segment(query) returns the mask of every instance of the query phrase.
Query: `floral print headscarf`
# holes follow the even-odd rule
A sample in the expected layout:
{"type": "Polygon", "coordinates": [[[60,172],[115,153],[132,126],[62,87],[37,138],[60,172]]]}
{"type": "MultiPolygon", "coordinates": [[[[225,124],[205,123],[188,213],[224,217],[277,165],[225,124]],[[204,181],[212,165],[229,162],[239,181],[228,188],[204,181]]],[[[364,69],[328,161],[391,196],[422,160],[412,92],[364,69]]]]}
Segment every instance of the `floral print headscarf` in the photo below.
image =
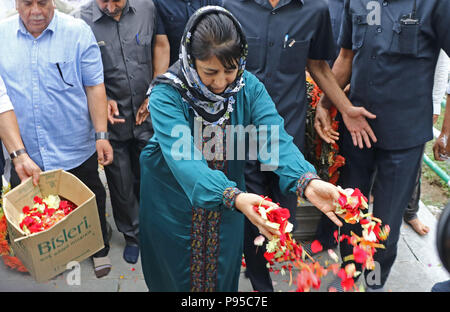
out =
{"type": "Polygon", "coordinates": [[[190,18],[186,26],[181,42],[179,59],[176,63],[172,65],[166,73],[156,78],[150,88],[159,83],[167,83],[173,86],[179,91],[183,99],[194,109],[196,116],[202,117],[204,124],[220,125],[229,118],[232,111],[235,100],[234,96],[239,92],[244,85],[243,77],[248,51],[247,41],[240,24],[234,16],[230,12],[223,8],[218,6],[205,6],[196,11],[190,18]],[[208,14],[222,13],[228,16],[235,24],[237,30],[241,37],[241,56],[238,62],[238,70],[236,79],[226,89],[222,94],[218,95],[210,91],[202,82],[196,70],[193,57],[191,55],[191,39],[192,33],[200,20],[208,14]]]}

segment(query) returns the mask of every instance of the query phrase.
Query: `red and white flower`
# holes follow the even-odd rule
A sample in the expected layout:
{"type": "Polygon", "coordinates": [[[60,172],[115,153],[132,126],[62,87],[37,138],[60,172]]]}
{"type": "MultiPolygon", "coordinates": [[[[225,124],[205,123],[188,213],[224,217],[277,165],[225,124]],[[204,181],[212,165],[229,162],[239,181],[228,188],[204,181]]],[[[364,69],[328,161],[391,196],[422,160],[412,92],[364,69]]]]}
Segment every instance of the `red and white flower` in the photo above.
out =
{"type": "Polygon", "coordinates": [[[55,195],[50,195],[43,199],[37,196],[34,197],[34,204],[31,208],[28,206],[23,207],[19,225],[25,234],[31,234],[43,231],[48,229],[57,223],[75,209],[76,205],[69,201],[65,200],[61,200],[59,196],[55,195]]]}
{"type": "MultiPolygon", "coordinates": [[[[281,232],[281,236],[275,236],[266,243],[266,250],[264,254],[270,272],[285,274],[287,268],[291,276],[290,285],[292,281],[292,266],[299,269],[296,282],[297,291],[308,291],[320,288],[321,278],[329,272],[339,276],[341,280],[341,285],[346,291],[355,289],[355,279],[361,272],[357,271],[354,263],[349,264],[344,268],[340,268],[338,256],[333,250],[328,250],[329,256],[336,262],[329,265],[325,268],[311,257],[291,236],[292,225],[288,220],[290,216],[288,208],[275,208],[263,205],[254,206],[255,211],[265,220],[266,224],[281,232]],[[274,268],[275,264],[289,262],[289,265],[282,265],[281,270],[274,268]],[[313,263],[306,263],[306,255],[313,263]]],[[[353,224],[360,223],[363,232],[361,237],[352,232],[348,235],[339,235],[337,230],[333,234],[336,241],[341,242],[345,241],[353,247],[353,253],[342,260],[363,264],[363,268],[374,269],[374,261],[373,256],[378,248],[385,248],[380,242],[387,239],[390,229],[388,225],[381,227],[382,221],[369,213],[364,214],[363,210],[368,209],[367,198],[357,189],[343,189],[338,187],[341,196],[335,204],[335,212],[347,222],[353,224]]],[[[318,240],[311,242],[311,249],[314,254],[320,252],[324,249],[318,240]]],[[[265,241],[264,236],[259,236],[254,241],[255,245],[262,246],[265,241]]],[[[271,199],[263,198],[269,201],[271,199]]]]}

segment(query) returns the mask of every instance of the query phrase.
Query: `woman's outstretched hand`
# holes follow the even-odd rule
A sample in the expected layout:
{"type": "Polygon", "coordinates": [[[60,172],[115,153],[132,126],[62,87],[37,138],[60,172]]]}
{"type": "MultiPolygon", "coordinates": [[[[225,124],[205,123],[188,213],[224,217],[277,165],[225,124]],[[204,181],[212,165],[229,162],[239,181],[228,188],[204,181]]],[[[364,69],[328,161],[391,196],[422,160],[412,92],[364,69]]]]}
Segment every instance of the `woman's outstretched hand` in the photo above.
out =
{"type": "Polygon", "coordinates": [[[275,208],[279,207],[278,205],[272,202],[264,200],[261,196],[255,194],[249,193],[241,193],[236,197],[235,204],[236,208],[242,212],[249,220],[253,224],[259,229],[260,233],[264,235],[268,240],[272,239],[273,235],[281,236],[281,233],[277,230],[267,225],[265,220],[252,208],[255,206],[264,205],[271,206],[275,208]]]}
{"type": "Polygon", "coordinates": [[[309,183],[305,190],[305,195],[308,200],[316,207],[326,215],[332,221],[339,227],[343,225],[334,212],[335,212],[334,202],[338,201],[340,195],[337,187],[330,183],[320,180],[316,179],[309,182],[309,183]]]}

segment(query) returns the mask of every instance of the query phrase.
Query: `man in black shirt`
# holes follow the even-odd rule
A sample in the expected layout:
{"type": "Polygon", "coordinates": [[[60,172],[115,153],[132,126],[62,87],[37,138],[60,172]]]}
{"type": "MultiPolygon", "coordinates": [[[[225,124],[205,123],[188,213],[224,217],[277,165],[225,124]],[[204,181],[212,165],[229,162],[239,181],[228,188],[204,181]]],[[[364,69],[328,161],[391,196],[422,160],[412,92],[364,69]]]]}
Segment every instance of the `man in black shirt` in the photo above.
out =
{"type": "MultiPolygon", "coordinates": [[[[225,0],[222,5],[239,20],[247,37],[249,51],[246,68],[262,81],[273,100],[280,115],[284,118],[286,131],[292,136],[294,142],[300,150],[304,152],[306,114],[308,107],[306,95],[306,67],[322,90],[337,101],[348,103],[348,99],[337,84],[327,62],[335,56],[335,46],[327,3],[322,0],[225,0]]],[[[291,223],[294,223],[295,211],[298,199],[294,196],[285,196],[280,190],[277,177],[273,172],[260,170],[260,164],[256,161],[247,161],[246,182],[247,191],[270,197],[275,202],[291,211],[291,223]]],[[[245,228],[244,251],[247,268],[247,275],[251,280],[253,288],[258,291],[274,291],[264,256],[264,248],[255,248],[254,240],[259,234],[257,229],[246,219],[245,228]]]]}
{"type": "Polygon", "coordinates": [[[179,47],[185,26],[189,18],[195,11],[204,6],[211,5],[221,5],[222,0],[153,0],[158,12],[158,19],[156,35],[166,35],[170,45],[170,60],[169,67],[179,59],[179,47]]]}
{"type": "Polygon", "coordinates": [[[139,243],[138,239],[139,229],[139,210],[140,178],[139,157],[142,149],[147,143],[153,132],[147,106],[148,102],[146,92],[153,77],[153,63],[161,60],[152,59],[152,45],[154,38],[157,17],[154,5],[151,0],[93,0],[80,8],[74,15],[83,19],[91,28],[95,36],[101,51],[104,70],[104,79],[108,100],[109,138],[114,150],[114,164],[104,168],[108,183],[115,222],[118,229],[124,236],[126,243],[124,258],[128,263],[136,263],[139,255],[139,243]]]}

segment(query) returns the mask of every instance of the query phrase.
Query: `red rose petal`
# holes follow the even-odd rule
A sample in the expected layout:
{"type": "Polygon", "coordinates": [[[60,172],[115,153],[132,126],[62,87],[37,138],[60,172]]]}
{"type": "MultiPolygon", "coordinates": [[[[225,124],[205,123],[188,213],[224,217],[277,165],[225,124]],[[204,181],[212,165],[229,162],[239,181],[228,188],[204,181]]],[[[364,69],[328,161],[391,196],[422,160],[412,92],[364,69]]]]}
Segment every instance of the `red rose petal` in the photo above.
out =
{"type": "Polygon", "coordinates": [[[318,240],[316,240],[312,242],[311,247],[312,252],[315,253],[321,252],[323,250],[323,246],[321,244],[318,240]]]}

